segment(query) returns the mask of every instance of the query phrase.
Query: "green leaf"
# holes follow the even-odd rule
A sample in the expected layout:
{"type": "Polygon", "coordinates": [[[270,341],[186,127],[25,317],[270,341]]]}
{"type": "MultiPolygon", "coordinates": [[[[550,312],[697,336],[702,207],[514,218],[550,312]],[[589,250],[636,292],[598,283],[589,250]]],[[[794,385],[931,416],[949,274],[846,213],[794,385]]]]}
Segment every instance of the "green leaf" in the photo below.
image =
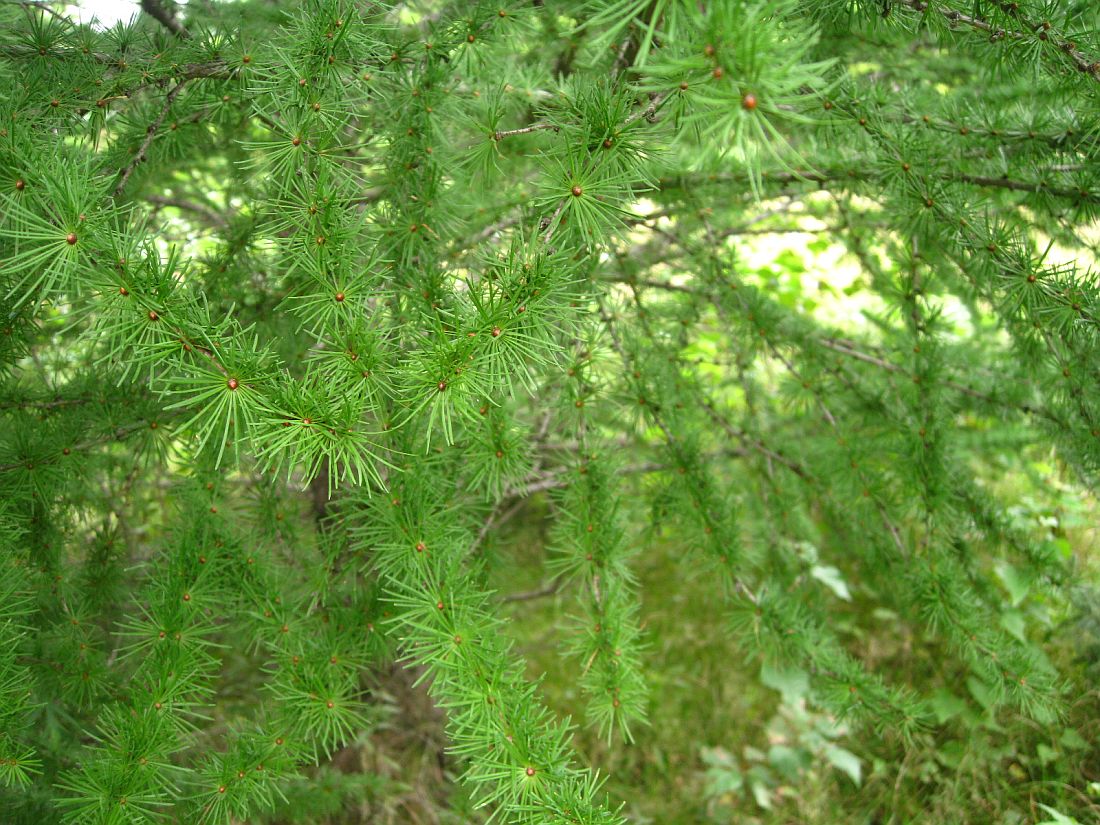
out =
{"type": "Polygon", "coordinates": [[[846,749],[833,745],[828,745],[824,752],[825,757],[831,765],[848,776],[857,787],[861,785],[861,763],[858,757],[846,749]]]}
{"type": "Polygon", "coordinates": [[[725,794],[735,794],[740,792],[744,784],[744,778],[733,755],[723,748],[719,747],[703,747],[700,752],[703,761],[708,767],[706,773],[706,794],[711,797],[719,797],[725,794]]]}
{"type": "Polygon", "coordinates": [[[1026,623],[1024,615],[1019,610],[1010,610],[1004,612],[1000,618],[1000,625],[1013,636],[1021,642],[1026,642],[1026,623]]]}
{"type": "Polygon", "coordinates": [[[942,725],[950,719],[964,712],[967,708],[967,702],[945,689],[941,688],[931,694],[928,700],[929,705],[936,717],[938,723],[942,725]]]}
{"type": "Polygon", "coordinates": [[[1082,737],[1078,731],[1072,728],[1066,728],[1058,740],[1062,746],[1072,750],[1081,750],[1088,747],[1088,742],[1082,737]]]}
{"type": "Polygon", "coordinates": [[[996,704],[996,696],[992,688],[975,676],[969,676],[966,681],[967,686],[971,694],[983,709],[988,710],[996,704]]]}
{"type": "Polygon", "coordinates": [[[759,807],[766,810],[770,810],[773,806],[772,799],[772,791],[770,787],[766,782],[759,780],[755,780],[750,783],[750,787],[754,800],[759,807]]]}
{"type": "Polygon", "coordinates": [[[811,574],[814,578],[827,586],[836,596],[845,601],[851,601],[851,595],[847,585],[843,578],[841,573],[836,567],[816,565],[811,568],[811,574]]]}
{"type": "Polygon", "coordinates": [[[1043,743],[1039,743],[1036,748],[1037,755],[1041,764],[1045,766],[1058,759],[1059,755],[1058,751],[1043,743]]]}
{"type": "Polygon", "coordinates": [[[1051,807],[1041,803],[1038,805],[1052,818],[1035,824],[1037,825],[1082,825],[1078,820],[1070,816],[1066,815],[1051,807]]]}
{"type": "MultiPolygon", "coordinates": [[[[785,249],[774,258],[774,262],[792,275],[798,275],[806,271],[804,259],[796,251],[789,249],[785,249]]],[[[794,278],[793,283],[797,292],[800,285],[800,281],[794,278]]]]}
{"type": "Polygon", "coordinates": [[[1026,598],[1031,586],[1031,577],[1025,572],[1005,562],[997,565],[996,570],[1011,598],[1013,606],[1017,606],[1026,598]]]}
{"type": "Polygon", "coordinates": [[[795,705],[809,694],[809,676],[805,671],[798,668],[779,669],[766,663],[761,666],[760,679],[764,685],[777,691],[782,695],[784,703],[791,705],[795,705]]]}
{"type": "Polygon", "coordinates": [[[796,781],[804,765],[805,752],[799,750],[786,745],[778,744],[771,746],[768,751],[768,762],[773,767],[788,781],[796,781]]]}

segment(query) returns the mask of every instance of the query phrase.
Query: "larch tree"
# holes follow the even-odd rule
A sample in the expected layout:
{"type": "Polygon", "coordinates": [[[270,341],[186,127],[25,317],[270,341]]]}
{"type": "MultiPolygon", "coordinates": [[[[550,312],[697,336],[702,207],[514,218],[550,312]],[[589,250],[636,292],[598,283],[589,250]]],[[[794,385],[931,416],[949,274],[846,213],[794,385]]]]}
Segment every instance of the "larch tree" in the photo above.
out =
{"type": "MultiPolygon", "coordinates": [[[[946,737],[930,698],[940,686],[969,681],[989,713],[1053,730],[1085,689],[1080,671],[1047,655],[1048,626],[1019,602],[1064,606],[1081,573],[1076,548],[1018,516],[1022,498],[1047,494],[1028,462],[1042,459],[1085,496],[1100,474],[1100,297],[1095,268],[1100,210],[1100,6],[1091,0],[508,0],[449,2],[143,3],[140,17],[109,27],[79,22],[63,2],[0,5],[0,821],[19,823],[244,823],[263,819],[376,717],[369,675],[395,660],[413,671],[445,715],[449,762],[471,816],[512,823],[620,823],[628,820],[600,769],[574,753],[574,726],[548,707],[518,648],[496,582],[509,577],[500,531],[525,502],[547,499],[549,528],[544,578],[561,609],[553,633],[577,685],[576,721],[623,749],[645,730],[660,640],[647,636],[636,564],[659,542],[675,544],[685,575],[707,579],[709,611],[740,667],[805,673],[810,705],[851,726],[850,750],[881,741],[900,754],[922,737],[946,737]],[[840,288],[795,260],[754,268],[744,250],[788,233],[814,237],[856,273],[840,288]],[[890,615],[909,652],[872,656],[866,641],[878,615],[890,615]],[[906,655],[933,663],[910,672],[906,655]]],[[[320,794],[295,803],[323,821],[320,794]]]]}

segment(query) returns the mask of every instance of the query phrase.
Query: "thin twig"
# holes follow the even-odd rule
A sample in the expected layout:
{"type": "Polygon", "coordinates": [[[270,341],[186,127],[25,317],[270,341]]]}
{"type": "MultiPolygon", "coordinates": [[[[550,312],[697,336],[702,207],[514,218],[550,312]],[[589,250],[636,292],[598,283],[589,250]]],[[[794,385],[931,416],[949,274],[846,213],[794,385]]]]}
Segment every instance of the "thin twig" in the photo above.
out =
{"type": "Polygon", "coordinates": [[[668,97],[670,93],[666,91],[655,95],[651,99],[649,105],[643,110],[636,112],[627,118],[622,125],[629,125],[638,120],[643,118],[650,122],[654,121],[656,113],[659,108],[668,97]]]}
{"type": "MultiPolygon", "coordinates": [[[[81,442],[71,448],[71,452],[80,451],[111,442],[122,440],[136,432],[145,429],[150,425],[146,422],[142,422],[124,427],[117,428],[107,435],[81,442]]],[[[23,461],[0,466],[0,472],[6,472],[17,469],[25,469],[33,471],[36,465],[32,462],[23,461]]],[[[52,463],[50,459],[39,463],[45,464],[52,463]]]]}
{"type": "Polygon", "coordinates": [[[548,130],[559,131],[559,127],[554,124],[544,122],[540,122],[525,127],[508,130],[499,130],[493,133],[492,137],[494,141],[499,141],[508,137],[530,133],[543,130],[548,130]]]}
{"type": "Polygon", "coordinates": [[[566,199],[562,199],[556,209],[547,226],[545,234],[543,235],[542,242],[545,244],[549,243],[557,224],[558,219],[566,203],[566,199]]]}
{"type": "MultiPolygon", "coordinates": [[[[1036,194],[1043,194],[1093,203],[1100,202],[1100,193],[1077,188],[1052,186],[1040,181],[1021,181],[1004,176],[998,177],[967,174],[946,174],[938,175],[939,180],[988,188],[998,188],[1036,194]]],[[[880,176],[862,170],[873,168],[871,162],[853,158],[850,168],[836,169],[765,172],[760,176],[764,182],[787,184],[794,183],[812,183],[820,186],[851,181],[866,182],[879,180],[880,176]]],[[[713,184],[748,181],[747,175],[722,174],[686,175],[659,179],[658,185],[661,189],[678,188],[687,188],[700,184],[713,184]]]]}
{"type": "Polygon", "coordinates": [[[1036,36],[1041,40],[1047,42],[1069,57],[1078,71],[1087,74],[1096,80],[1100,80],[1100,61],[1092,61],[1076,48],[1076,44],[1053,31],[1048,21],[1037,23],[1028,20],[1016,13],[1021,26],[1031,31],[1011,31],[996,27],[985,21],[957,10],[930,3],[929,0],[903,0],[903,5],[921,13],[931,10],[936,11],[953,24],[962,24],[989,35],[991,41],[1007,39],[1021,40],[1036,36]]]}
{"type": "Polygon", "coordinates": [[[504,596],[501,601],[507,603],[521,602],[533,600],[553,595],[557,593],[560,588],[561,583],[561,579],[557,578],[552,580],[547,584],[535,590],[525,591],[504,596]]]}
{"type": "Polygon", "coordinates": [[[42,11],[48,13],[56,19],[66,22],[71,22],[67,17],[54,10],[46,2],[37,2],[34,0],[0,0],[0,4],[9,5],[17,5],[23,7],[29,14],[32,9],[42,11]]]}
{"type": "Polygon", "coordinates": [[[222,228],[228,225],[226,218],[213,209],[203,204],[185,199],[171,196],[149,195],[144,199],[149,203],[163,207],[174,207],[186,211],[192,212],[202,217],[209,224],[222,228]]]}
{"type": "Polygon", "coordinates": [[[146,154],[160,126],[163,122],[172,104],[181,92],[188,79],[184,78],[167,95],[164,105],[154,122],[148,127],[146,136],[138,150],[130,162],[122,171],[119,182],[114,191],[114,197],[119,197],[124,190],[127,182],[139,163],[143,162],[146,158],[146,154]]]}

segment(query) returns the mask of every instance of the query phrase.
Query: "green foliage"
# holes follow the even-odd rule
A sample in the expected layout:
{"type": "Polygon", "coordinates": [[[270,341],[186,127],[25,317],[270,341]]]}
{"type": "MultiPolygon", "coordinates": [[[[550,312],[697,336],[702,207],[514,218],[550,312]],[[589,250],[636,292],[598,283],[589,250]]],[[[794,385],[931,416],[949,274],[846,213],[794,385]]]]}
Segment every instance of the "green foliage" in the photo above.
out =
{"type": "Polygon", "coordinates": [[[1095,711],[1097,566],[1084,537],[1100,466],[1100,240],[1100,9],[1087,1],[769,0],[373,4],[316,0],[275,8],[247,1],[175,8],[150,0],[140,18],[110,27],[74,22],[62,4],[14,1],[0,7],[0,817],[5,823],[333,822],[364,798],[396,817],[403,783],[383,771],[344,769],[397,719],[379,679],[404,666],[444,715],[448,749],[438,756],[456,820],[614,825],[648,809],[721,820],[731,803],[814,821],[919,819],[923,793],[946,820],[1084,822],[1096,816],[1096,753],[1086,716],[1095,711]],[[719,710],[691,736],[693,800],[649,799],[607,768],[622,761],[653,780],[668,739],[695,711],[675,704],[673,670],[701,705],[736,648],[756,693],[741,701],[756,743],[734,744],[719,710]],[[549,523],[522,564],[509,556],[507,520],[545,506],[549,523]],[[994,782],[1003,758],[1030,782],[981,805],[953,794],[961,781],[994,782]],[[723,655],[714,663],[695,645],[701,633],[723,655]]]}

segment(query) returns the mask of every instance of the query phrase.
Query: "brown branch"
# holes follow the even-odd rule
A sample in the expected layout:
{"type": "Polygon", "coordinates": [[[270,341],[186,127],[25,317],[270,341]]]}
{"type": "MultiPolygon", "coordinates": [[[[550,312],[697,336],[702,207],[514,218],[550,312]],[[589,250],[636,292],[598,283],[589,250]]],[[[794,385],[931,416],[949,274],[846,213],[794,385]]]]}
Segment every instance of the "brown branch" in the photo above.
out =
{"type": "Polygon", "coordinates": [[[141,0],[140,4],[141,10],[157,21],[179,38],[188,40],[191,36],[187,30],[176,18],[172,10],[167,7],[159,0],[141,0]]]}
{"type": "Polygon", "coordinates": [[[1047,42],[1068,56],[1078,71],[1100,81],[1100,61],[1092,61],[1078,49],[1075,43],[1054,32],[1048,20],[1037,23],[1028,20],[1012,9],[1012,4],[1003,4],[1002,8],[1015,15],[1021,26],[1031,31],[1011,31],[997,27],[981,19],[949,7],[935,6],[928,0],[902,0],[902,5],[923,14],[931,9],[939,13],[953,25],[962,24],[975,30],[988,34],[991,42],[1004,39],[1023,40],[1035,35],[1042,41],[1047,42]]]}
{"type": "Polygon", "coordinates": [[[525,591],[504,596],[501,601],[505,603],[523,602],[537,599],[556,594],[560,588],[561,583],[561,579],[554,579],[546,585],[535,590],[525,591]]]}
{"type": "Polygon", "coordinates": [[[122,170],[120,180],[114,191],[114,197],[119,197],[124,190],[127,182],[139,163],[143,162],[146,158],[146,154],[160,126],[163,122],[172,104],[188,81],[185,77],[167,95],[164,105],[154,122],[148,127],[146,136],[138,150],[128,165],[122,170]]]}
{"type": "MultiPolygon", "coordinates": [[[[629,125],[642,118],[652,122],[658,109],[668,96],[670,92],[662,92],[651,97],[649,105],[645,109],[636,111],[622,122],[624,126],[629,125]]],[[[538,122],[525,127],[508,130],[498,130],[492,134],[492,139],[498,142],[508,137],[546,130],[561,131],[558,125],[545,122],[538,122]]]]}
{"type": "Polygon", "coordinates": [[[541,240],[545,244],[549,243],[557,224],[560,215],[566,204],[566,199],[562,199],[556,209],[549,221],[545,232],[541,240]]]}
{"type": "Polygon", "coordinates": [[[721,415],[709,400],[703,399],[701,403],[711,419],[729,435],[765,457],[782,465],[809,484],[814,485],[816,481],[809,471],[793,460],[772,449],[748,433],[734,426],[721,415]]]}
{"type": "Polygon", "coordinates": [[[451,254],[455,254],[464,250],[475,246],[487,240],[498,232],[511,227],[518,223],[522,217],[521,213],[516,212],[486,226],[451,250],[451,254]]]}
{"type": "Polygon", "coordinates": [[[649,104],[645,109],[636,112],[624,120],[623,125],[629,125],[640,119],[644,119],[650,122],[654,122],[656,113],[660,107],[671,93],[666,91],[652,96],[649,104]]]}
{"type": "Polygon", "coordinates": [[[661,20],[654,20],[654,15],[657,11],[659,4],[654,0],[652,0],[630,25],[630,34],[622,43],[612,69],[612,77],[617,79],[623,72],[633,67],[638,57],[641,46],[639,39],[640,28],[655,28],[661,20]]]}
{"type": "Polygon", "coordinates": [[[559,131],[559,126],[544,122],[540,122],[525,127],[508,130],[498,130],[492,134],[492,139],[498,142],[508,137],[536,132],[537,131],[548,130],[559,131]]]}
{"type": "MultiPolygon", "coordinates": [[[[367,205],[375,203],[383,198],[387,192],[386,187],[380,186],[376,186],[366,190],[360,195],[347,201],[348,205],[367,205]]],[[[269,127],[274,127],[275,123],[268,122],[269,127]]]]}
{"type": "MultiPolygon", "coordinates": [[[[116,428],[110,434],[81,442],[74,446],[70,451],[75,452],[115,441],[121,441],[134,433],[149,427],[148,421],[116,428]]],[[[0,472],[6,472],[17,469],[25,469],[33,471],[36,467],[34,462],[21,461],[0,466],[0,472]]],[[[39,463],[47,464],[56,462],[59,458],[55,457],[51,460],[47,460],[39,463]]]]}
{"type": "MultiPolygon", "coordinates": [[[[899,373],[911,377],[911,373],[901,366],[882,358],[867,353],[854,347],[849,343],[826,337],[814,339],[814,343],[832,351],[891,372],[899,373]]],[[[960,393],[983,401],[990,404],[1019,410],[1024,413],[1039,415],[1057,423],[1058,419],[1046,409],[1027,405],[1018,405],[995,397],[954,381],[946,380],[943,385],[960,393]]],[[[690,286],[636,278],[628,280],[606,277],[607,281],[682,293],[712,299],[708,293],[690,286]]]]}
{"type": "Polygon", "coordinates": [[[32,10],[38,10],[47,13],[57,19],[68,23],[72,22],[68,18],[51,8],[48,3],[34,0],[0,0],[0,4],[9,5],[17,5],[22,7],[30,14],[32,10]]]}
{"type": "Polygon", "coordinates": [[[209,224],[222,228],[229,226],[226,218],[213,209],[203,204],[185,199],[171,196],[150,195],[145,197],[146,201],[159,207],[172,207],[199,215],[209,224]]]}
{"type": "Polygon", "coordinates": [[[995,177],[963,174],[953,176],[944,176],[944,180],[952,180],[989,188],[1002,188],[1017,191],[1035,193],[1044,193],[1060,197],[1074,198],[1084,201],[1095,202],[1100,201],[1100,193],[1095,194],[1083,189],[1062,188],[1049,186],[1044,183],[1013,180],[1006,177],[995,177]]]}
{"type": "Polygon", "coordinates": [[[19,409],[29,409],[44,410],[85,404],[98,400],[90,397],[64,399],[60,398],[48,401],[33,399],[10,400],[0,403],[0,410],[19,409]]]}
{"type": "Polygon", "coordinates": [[[905,113],[898,115],[878,115],[883,119],[907,125],[923,125],[933,130],[961,136],[974,136],[994,139],[1002,143],[1022,141],[1027,142],[1040,141],[1059,148],[1076,147],[1080,145],[1091,145],[1095,142],[1086,131],[1073,132],[1064,130],[1040,132],[1036,130],[1003,129],[978,125],[938,118],[927,115],[920,116],[905,113]]]}
{"type": "MultiPolygon", "coordinates": [[[[999,177],[965,174],[945,174],[938,176],[942,181],[968,184],[988,188],[997,188],[1030,193],[1044,193],[1058,197],[1077,199],[1088,202],[1100,202],[1100,194],[1077,188],[1055,187],[1042,182],[1014,180],[1006,176],[999,177]]],[[[798,183],[815,183],[822,186],[849,181],[872,182],[881,178],[860,170],[873,168],[872,161],[853,159],[850,169],[798,170],[791,172],[764,172],[761,176],[763,181],[783,184],[798,183]]],[[[738,182],[747,181],[747,176],[730,174],[711,174],[707,175],[687,175],[659,179],[658,186],[662,189],[687,188],[699,184],[738,182]]]]}

